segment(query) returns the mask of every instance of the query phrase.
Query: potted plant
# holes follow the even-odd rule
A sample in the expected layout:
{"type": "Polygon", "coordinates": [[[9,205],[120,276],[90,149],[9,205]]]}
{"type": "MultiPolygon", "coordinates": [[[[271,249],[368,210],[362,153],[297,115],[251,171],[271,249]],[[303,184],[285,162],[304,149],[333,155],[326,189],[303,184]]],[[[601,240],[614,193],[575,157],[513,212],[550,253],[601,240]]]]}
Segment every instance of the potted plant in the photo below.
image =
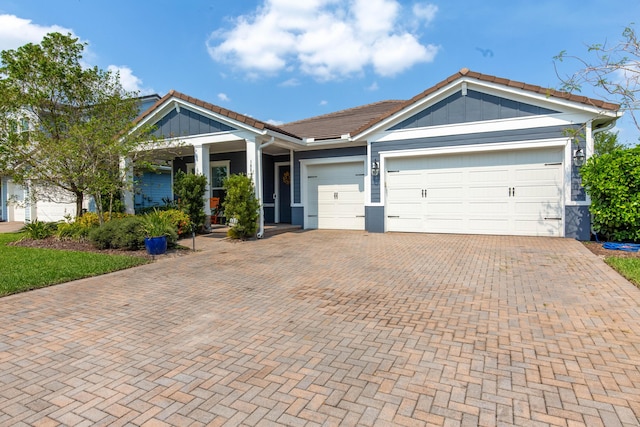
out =
{"type": "Polygon", "coordinates": [[[166,253],[167,247],[167,236],[175,235],[175,231],[169,217],[162,214],[162,211],[155,210],[146,214],[142,218],[142,228],[145,234],[145,248],[150,255],[158,255],[166,253]]]}

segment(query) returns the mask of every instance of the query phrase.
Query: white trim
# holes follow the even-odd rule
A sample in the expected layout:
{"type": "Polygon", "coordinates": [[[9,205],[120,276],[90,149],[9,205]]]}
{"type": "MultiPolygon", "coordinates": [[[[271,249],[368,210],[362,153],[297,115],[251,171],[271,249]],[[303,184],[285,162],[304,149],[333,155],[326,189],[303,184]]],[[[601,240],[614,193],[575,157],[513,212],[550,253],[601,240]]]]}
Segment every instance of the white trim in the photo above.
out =
{"type": "Polygon", "coordinates": [[[213,187],[213,168],[222,166],[226,167],[227,179],[230,175],[230,160],[218,160],[216,161],[211,161],[209,165],[211,179],[209,183],[210,188],[209,197],[213,197],[212,192],[214,190],[222,190],[224,187],[213,187]]]}
{"type": "Polygon", "coordinates": [[[549,96],[519,88],[478,80],[474,78],[464,76],[455,80],[412,104],[407,107],[359,134],[353,136],[351,140],[361,140],[381,132],[424,109],[444,99],[462,89],[465,84],[469,89],[549,109],[563,111],[558,116],[565,114],[586,117],[576,123],[583,123],[587,120],[593,118],[594,114],[601,117],[616,118],[621,117],[620,113],[577,102],[549,96]]]}
{"type": "MultiPolygon", "coordinates": [[[[280,197],[279,184],[279,168],[283,166],[290,166],[290,176],[294,174],[291,173],[291,162],[274,162],[274,202],[273,204],[275,209],[274,212],[274,223],[280,223],[280,205],[279,201],[280,197]]],[[[290,189],[291,187],[292,181],[290,181],[290,189]]]]}
{"type": "Polygon", "coordinates": [[[570,114],[555,114],[553,115],[540,115],[515,118],[462,123],[423,127],[383,132],[371,138],[371,142],[380,142],[406,140],[411,139],[457,135],[479,134],[484,133],[548,127],[557,126],[570,126],[587,121],[588,117],[582,115],[570,114]]]}
{"type": "MultiPolygon", "coordinates": [[[[308,166],[312,166],[328,164],[337,164],[367,162],[367,155],[360,155],[358,156],[332,157],[322,158],[302,159],[299,161],[300,165],[300,177],[301,181],[300,185],[301,197],[301,201],[300,205],[294,204],[292,202],[292,207],[303,207],[303,210],[308,204],[308,190],[307,186],[308,178],[308,174],[307,170],[308,166]]],[[[303,228],[307,229],[307,218],[303,213],[303,228]]],[[[365,171],[366,169],[366,163],[365,166],[365,171]]]]}

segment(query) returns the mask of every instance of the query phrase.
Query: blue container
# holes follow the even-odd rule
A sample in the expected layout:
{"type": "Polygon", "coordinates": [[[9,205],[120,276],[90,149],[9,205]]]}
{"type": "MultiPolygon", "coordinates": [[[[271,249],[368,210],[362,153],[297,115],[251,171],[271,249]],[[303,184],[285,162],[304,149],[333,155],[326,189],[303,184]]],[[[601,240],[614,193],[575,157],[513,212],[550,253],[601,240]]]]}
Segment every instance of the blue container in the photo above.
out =
{"type": "Polygon", "coordinates": [[[167,240],[166,236],[162,236],[158,237],[145,237],[145,246],[148,254],[153,255],[158,255],[166,253],[167,247],[167,240]]]}

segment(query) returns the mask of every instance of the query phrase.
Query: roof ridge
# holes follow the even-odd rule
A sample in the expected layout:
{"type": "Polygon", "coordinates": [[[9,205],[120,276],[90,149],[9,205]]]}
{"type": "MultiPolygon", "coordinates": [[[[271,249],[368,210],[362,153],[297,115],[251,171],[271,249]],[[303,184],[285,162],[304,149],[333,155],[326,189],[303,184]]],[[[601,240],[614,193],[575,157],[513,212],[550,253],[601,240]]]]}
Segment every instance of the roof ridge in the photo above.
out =
{"type": "Polygon", "coordinates": [[[310,117],[282,124],[281,126],[287,126],[302,123],[306,121],[319,119],[336,115],[351,111],[365,108],[369,108],[373,106],[378,105],[389,102],[399,103],[402,102],[406,102],[403,100],[394,100],[391,99],[387,100],[382,100],[354,107],[351,107],[333,112],[310,117]]]}

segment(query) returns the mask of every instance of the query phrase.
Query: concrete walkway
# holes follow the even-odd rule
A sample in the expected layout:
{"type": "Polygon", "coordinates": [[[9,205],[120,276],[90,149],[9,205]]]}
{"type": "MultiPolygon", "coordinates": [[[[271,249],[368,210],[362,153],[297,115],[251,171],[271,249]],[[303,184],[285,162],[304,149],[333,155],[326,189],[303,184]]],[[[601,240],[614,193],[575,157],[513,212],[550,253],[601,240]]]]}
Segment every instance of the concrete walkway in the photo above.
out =
{"type": "Polygon", "coordinates": [[[315,231],[282,234],[258,241],[234,242],[209,236],[198,237],[196,254],[160,260],[150,265],[0,299],[0,424],[49,426],[130,425],[158,426],[243,425],[317,426],[321,425],[554,426],[638,426],[640,414],[640,292],[577,242],[569,239],[315,231]]]}

